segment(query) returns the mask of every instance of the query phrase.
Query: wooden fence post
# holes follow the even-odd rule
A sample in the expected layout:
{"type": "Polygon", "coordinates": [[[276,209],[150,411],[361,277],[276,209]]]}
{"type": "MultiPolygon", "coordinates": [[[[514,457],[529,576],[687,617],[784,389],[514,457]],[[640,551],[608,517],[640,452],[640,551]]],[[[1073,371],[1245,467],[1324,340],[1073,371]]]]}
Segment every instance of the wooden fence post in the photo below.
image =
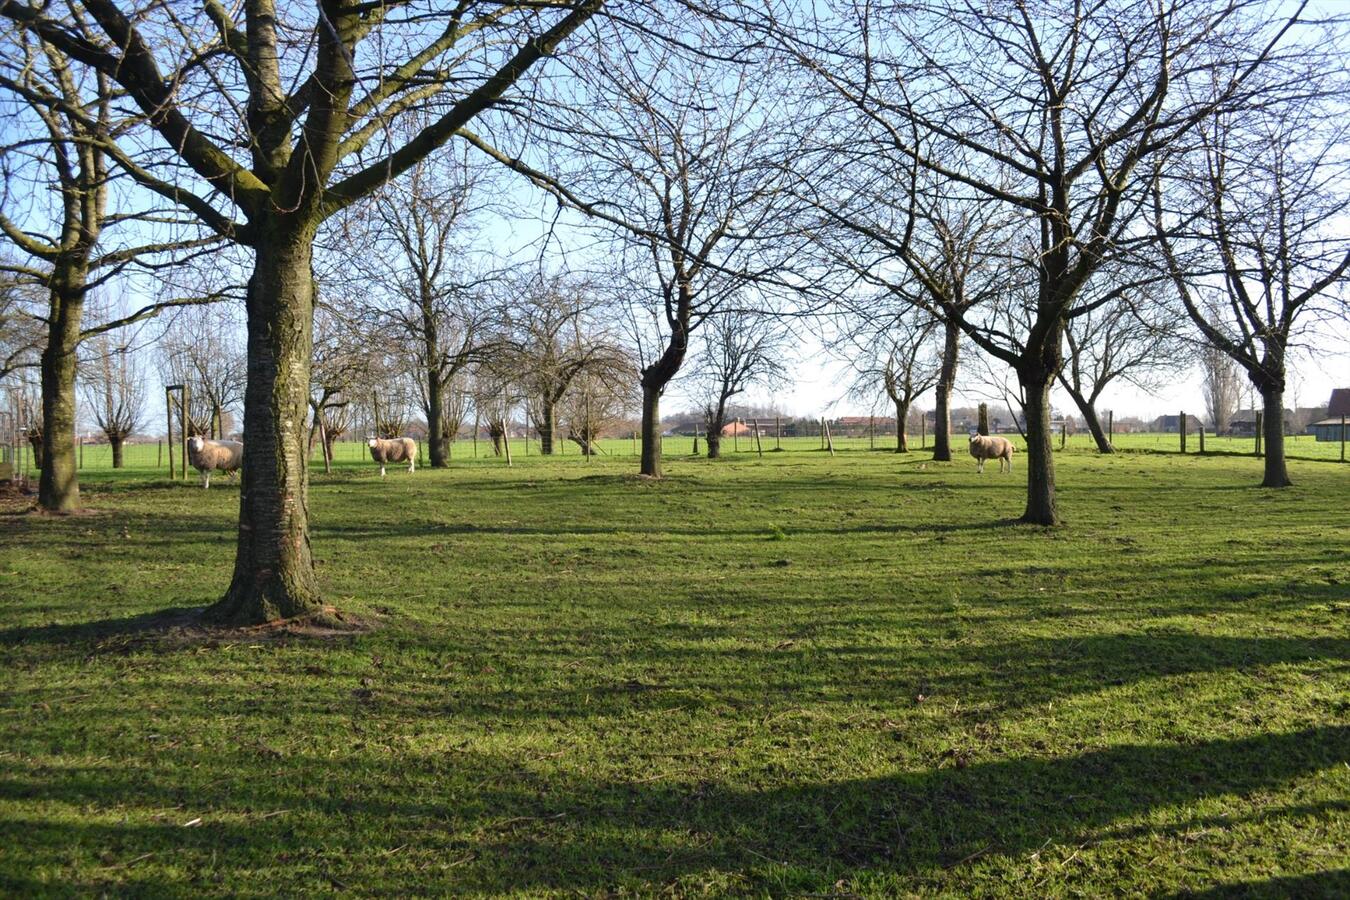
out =
{"type": "Polygon", "coordinates": [[[1258,458],[1262,456],[1263,413],[1263,412],[1257,411],[1255,414],[1255,454],[1258,458]]]}
{"type": "Polygon", "coordinates": [[[775,416],[775,450],[781,450],[781,420],[779,416],[775,416]]]}
{"type": "Polygon", "coordinates": [[[752,427],[755,439],[758,456],[762,459],[763,452],[758,419],[752,420],[752,427]]]}
{"type": "Polygon", "coordinates": [[[1108,443],[1113,443],[1113,422],[1114,414],[1112,410],[1108,412],[1108,443]]]}
{"type": "Polygon", "coordinates": [[[697,422],[695,422],[694,427],[693,449],[692,454],[694,456],[699,456],[699,427],[697,422]]]}
{"type": "Polygon", "coordinates": [[[1186,415],[1183,410],[1179,416],[1179,428],[1180,452],[1184,455],[1187,451],[1187,426],[1186,415]]]}
{"type": "Polygon", "coordinates": [[[175,476],[173,424],[172,388],[166,387],[165,391],[166,411],[166,439],[168,446],[169,475],[172,481],[175,476]]]}
{"type": "Polygon", "coordinates": [[[501,426],[505,457],[505,462],[508,467],[513,467],[510,445],[510,437],[507,425],[507,421],[504,416],[500,421],[501,426]]]}
{"type": "Polygon", "coordinates": [[[1205,428],[1202,422],[1199,426],[1198,434],[1199,442],[1199,453],[1203,455],[1206,452],[1205,447],[1205,428]]]}
{"type": "Polygon", "coordinates": [[[827,447],[832,458],[835,455],[832,440],[828,426],[828,421],[822,418],[822,428],[827,447]]]}
{"type": "Polygon", "coordinates": [[[180,397],[180,435],[182,442],[180,463],[182,479],[186,480],[186,472],[188,460],[187,448],[189,424],[189,402],[190,392],[186,381],[181,388],[180,397]]]}
{"type": "Polygon", "coordinates": [[[1067,440],[1067,415],[1061,419],[1061,450],[1065,449],[1067,440]]]}
{"type": "Polygon", "coordinates": [[[1342,462],[1346,462],[1346,431],[1347,417],[1342,414],[1340,425],[1341,425],[1340,434],[1341,441],[1340,458],[1342,462]]]}

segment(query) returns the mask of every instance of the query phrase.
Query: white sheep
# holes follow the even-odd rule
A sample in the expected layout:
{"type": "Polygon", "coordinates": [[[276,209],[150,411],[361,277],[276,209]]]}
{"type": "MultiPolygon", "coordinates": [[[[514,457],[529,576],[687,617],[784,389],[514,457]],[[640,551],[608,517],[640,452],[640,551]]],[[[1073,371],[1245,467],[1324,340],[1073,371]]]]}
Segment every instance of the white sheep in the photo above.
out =
{"type": "Polygon", "coordinates": [[[243,444],[237,441],[221,440],[209,440],[198,435],[187,439],[188,462],[202,474],[202,484],[204,489],[209,489],[210,474],[217,469],[232,475],[241,467],[243,460],[243,444]]]}
{"type": "Polygon", "coordinates": [[[408,470],[411,474],[415,470],[415,462],[417,454],[417,444],[412,438],[406,437],[390,439],[382,439],[371,437],[368,442],[372,459],[380,464],[380,471],[381,477],[385,477],[387,463],[408,462],[408,470]]]}
{"type": "Polygon", "coordinates": [[[1004,472],[1004,465],[1006,461],[1008,473],[1012,471],[1012,456],[1015,451],[1013,444],[1005,438],[998,436],[983,436],[976,434],[970,436],[969,452],[978,462],[977,471],[982,473],[985,461],[991,459],[999,459],[1000,472],[1004,472]]]}

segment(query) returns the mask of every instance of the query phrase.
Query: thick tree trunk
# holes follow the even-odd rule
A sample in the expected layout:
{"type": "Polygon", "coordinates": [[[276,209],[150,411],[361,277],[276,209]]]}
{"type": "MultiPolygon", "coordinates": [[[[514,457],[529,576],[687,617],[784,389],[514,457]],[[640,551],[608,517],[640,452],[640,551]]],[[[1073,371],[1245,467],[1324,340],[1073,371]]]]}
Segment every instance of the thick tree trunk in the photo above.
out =
{"type": "Polygon", "coordinates": [[[258,241],[254,268],[247,290],[248,377],[244,403],[244,458],[241,479],[239,530],[233,581],[224,597],[207,611],[213,618],[231,623],[252,624],[316,613],[321,607],[308,534],[305,438],[312,345],[313,285],[311,266],[313,232],[310,228],[274,229],[258,241]]]}
{"type": "Polygon", "coordinates": [[[79,344],[83,301],[83,273],[59,273],[51,290],[47,342],[41,357],[41,379],[43,430],[42,462],[39,483],[39,506],[48,512],[67,513],[79,510],[79,489],[75,445],[77,348],[79,344]]]}
{"type": "Polygon", "coordinates": [[[708,459],[718,459],[721,455],[720,451],[722,423],[716,423],[715,427],[711,425],[708,429],[706,437],[706,455],[708,459]]]}
{"type": "Polygon", "coordinates": [[[109,435],[109,441],[112,452],[112,468],[119,469],[123,468],[123,452],[124,440],[121,436],[113,435],[109,435]]]}
{"type": "Polygon", "coordinates": [[[556,411],[555,404],[546,396],[541,398],[541,415],[540,420],[537,424],[537,429],[540,439],[541,455],[549,456],[554,454],[554,438],[556,423],[556,411]]]}
{"type": "Polygon", "coordinates": [[[907,453],[909,449],[907,439],[907,418],[910,404],[901,400],[894,400],[897,424],[897,453],[907,453]]]}
{"type": "Polygon", "coordinates": [[[659,404],[662,386],[648,384],[644,379],[643,388],[641,431],[641,451],[640,474],[652,477],[661,477],[661,452],[660,409],[659,404]]]}
{"type": "Polygon", "coordinates": [[[939,379],[936,388],[935,402],[934,445],[933,459],[937,461],[950,461],[952,457],[950,413],[950,402],[958,367],[959,358],[960,336],[959,326],[955,322],[949,321],[944,324],[944,346],[939,379]]]}
{"type": "Polygon", "coordinates": [[[1292,485],[1287,472],[1285,449],[1283,413],[1283,390],[1281,386],[1269,386],[1262,388],[1263,413],[1264,475],[1262,486],[1277,488],[1287,487],[1292,485]]]}
{"type": "Polygon", "coordinates": [[[1056,525],[1060,523],[1056,503],[1051,418],[1049,396],[1053,376],[1039,375],[1028,378],[1020,375],[1026,399],[1027,481],[1027,503],[1021,522],[1042,525],[1056,525]]]}

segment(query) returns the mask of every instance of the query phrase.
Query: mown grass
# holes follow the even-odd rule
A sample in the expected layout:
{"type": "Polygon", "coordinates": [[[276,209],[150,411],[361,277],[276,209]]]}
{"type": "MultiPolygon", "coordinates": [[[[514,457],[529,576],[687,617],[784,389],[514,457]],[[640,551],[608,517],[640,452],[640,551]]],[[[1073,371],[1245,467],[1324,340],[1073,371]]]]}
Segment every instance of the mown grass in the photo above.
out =
{"type": "Polygon", "coordinates": [[[1293,461],[1291,490],[1259,490],[1259,459],[1067,452],[1058,461],[1065,529],[1008,526],[1023,506],[1022,457],[1012,478],[912,455],[799,451],[716,462],[671,458],[662,482],[636,480],[630,457],[456,461],[454,469],[379,476],[353,459],[312,484],[313,546],[326,595],[342,609],[383,622],[362,637],[157,639],[141,630],[146,613],[209,603],[223,590],[232,558],[237,487],[225,482],[206,493],[143,470],[84,473],[84,499],[98,513],[69,519],[0,516],[0,895],[116,893],[579,895],[1166,895],[1346,896],[1350,887],[1350,466],[1293,461]]]}

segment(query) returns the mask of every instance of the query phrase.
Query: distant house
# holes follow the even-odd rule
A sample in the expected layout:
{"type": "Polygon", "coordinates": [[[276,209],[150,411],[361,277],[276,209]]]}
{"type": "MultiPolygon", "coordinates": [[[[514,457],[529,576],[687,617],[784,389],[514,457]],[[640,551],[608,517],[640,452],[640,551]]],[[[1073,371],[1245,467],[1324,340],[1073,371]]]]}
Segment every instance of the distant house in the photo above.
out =
{"type": "Polygon", "coordinates": [[[1333,390],[1326,411],[1326,417],[1334,419],[1338,419],[1342,416],[1350,417],[1350,388],[1338,388],[1333,390]]]}
{"type": "MultiPolygon", "coordinates": [[[[1180,415],[1163,415],[1153,420],[1149,430],[1156,433],[1179,434],[1180,415]]],[[[1196,416],[1187,414],[1186,419],[1186,429],[1188,433],[1194,434],[1198,432],[1202,426],[1201,420],[1196,416]]]]}
{"type": "Polygon", "coordinates": [[[1350,416],[1347,416],[1347,424],[1343,426],[1341,418],[1329,418],[1312,424],[1309,429],[1317,442],[1339,442],[1343,440],[1350,440],[1350,416]],[[1346,433],[1343,437],[1342,433],[1344,426],[1346,433]]]}

